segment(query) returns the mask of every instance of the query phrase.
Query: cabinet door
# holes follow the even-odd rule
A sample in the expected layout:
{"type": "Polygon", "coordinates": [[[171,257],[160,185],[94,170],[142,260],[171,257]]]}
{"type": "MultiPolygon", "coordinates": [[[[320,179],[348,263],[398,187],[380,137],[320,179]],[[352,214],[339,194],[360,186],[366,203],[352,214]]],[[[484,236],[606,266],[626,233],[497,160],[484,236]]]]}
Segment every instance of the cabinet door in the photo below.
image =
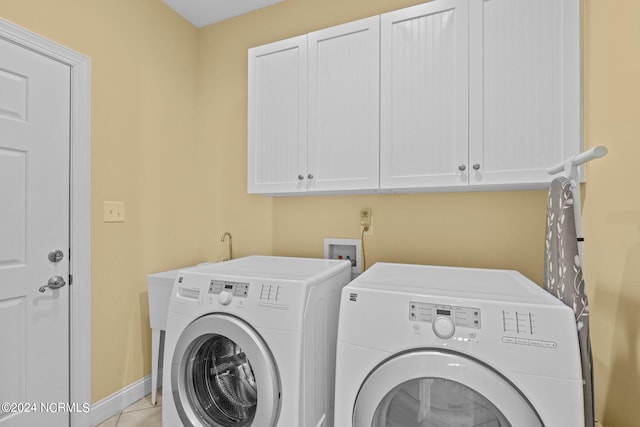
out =
{"type": "Polygon", "coordinates": [[[309,48],[309,102],[308,187],[310,191],[354,190],[377,189],[379,184],[379,17],[376,16],[308,34],[309,48]]]}
{"type": "Polygon", "coordinates": [[[451,187],[468,185],[468,0],[439,0],[382,15],[381,28],[381,188],[451,187]]]}
{"type": "Polygon", "coordinates": [[[250,49],[248,55],[248,193],[273,193],[306,191],[306,180],[299,177],[306,177],[307,137],[307,35],[293,38],[250,49]]]}
{"type": "Polygon", "coordinates": [[[578,153],[581,147],[581,100],[579,0],[470,0],[470,165],[470,185],[495,184],[536,184],[544,187],[551,180],[546,169],[578,153]]]}

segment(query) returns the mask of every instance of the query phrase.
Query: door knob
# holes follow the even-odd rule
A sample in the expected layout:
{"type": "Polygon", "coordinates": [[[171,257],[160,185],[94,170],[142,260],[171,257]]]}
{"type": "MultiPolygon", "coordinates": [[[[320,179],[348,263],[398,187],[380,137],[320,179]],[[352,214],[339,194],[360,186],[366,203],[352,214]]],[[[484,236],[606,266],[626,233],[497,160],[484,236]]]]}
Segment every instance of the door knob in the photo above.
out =
{"type": "Polygon", "coordinates": [[[58,289],[66,285],[66,283],[63,277],[59,276],[52,276],[48,281],[47,285],[43,286],[39,288],[39,292],[45,292],[46,288],[57,289],[58,289]]]}
{"type": "Polygon", "coordinates": [[[458,168],[460,171],[464,171],[466,169],[466,165],[464,164],[462,164],[458,166],[458,168]]]}
{"type": "Polygon", "coordinates": [[[481,166],[479,165],[481,164],[477,163],[473,165],[473,169],[477,171],[478,170],[479,170],[481,166]]]}
{"type": "Polygon", "coordinates": [[[64,256],[64,254],[61,250],[57,249],[59,250],[51,251],[48,255],[49,262],[50,261],[56,263],[62,260],[64,256]]]}

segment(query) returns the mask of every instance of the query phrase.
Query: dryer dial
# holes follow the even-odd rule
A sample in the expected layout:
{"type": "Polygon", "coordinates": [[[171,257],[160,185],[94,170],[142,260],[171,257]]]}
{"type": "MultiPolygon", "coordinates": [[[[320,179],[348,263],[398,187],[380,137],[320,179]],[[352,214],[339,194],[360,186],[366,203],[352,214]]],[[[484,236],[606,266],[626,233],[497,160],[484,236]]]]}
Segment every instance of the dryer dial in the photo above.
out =
{"type": "Polygon", "coordinates": [[[446,339],[450,338],[454,334],[455,330],[455,326],[452,320],[449,317],[439,316],[434,319],[432,323],[432,327],[434,332],[439,338],[446,339]]]}
{"type": "Polygon", "coordinates": [[[227,291],[223,291],[218,294],[218,300],[222,305],[226,305],[230,304],[233,298],[233,295],[229,292],[227,291]]]}

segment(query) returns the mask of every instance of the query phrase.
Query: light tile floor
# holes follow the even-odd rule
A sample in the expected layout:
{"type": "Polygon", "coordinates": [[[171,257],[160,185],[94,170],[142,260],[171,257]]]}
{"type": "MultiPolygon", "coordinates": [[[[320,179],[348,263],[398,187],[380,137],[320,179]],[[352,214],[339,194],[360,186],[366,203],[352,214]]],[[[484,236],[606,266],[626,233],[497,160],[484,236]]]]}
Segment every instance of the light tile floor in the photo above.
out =
{"type": "Polygon", "coordinates": [[[121,412],[98,425],[97,427],[162,427],[162,394],[160,389],[157,395],[155,408],[151,403],[151,394],[146,396],[121,412]]]}

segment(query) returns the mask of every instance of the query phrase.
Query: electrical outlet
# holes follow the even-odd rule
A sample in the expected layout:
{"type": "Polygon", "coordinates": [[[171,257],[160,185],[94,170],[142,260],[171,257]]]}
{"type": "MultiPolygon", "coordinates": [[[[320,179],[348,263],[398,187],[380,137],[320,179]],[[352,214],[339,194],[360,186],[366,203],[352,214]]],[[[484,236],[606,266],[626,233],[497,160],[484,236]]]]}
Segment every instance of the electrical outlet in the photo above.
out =
{"type": "Polygon", "coordinates": [[[360,225],[365,231],[364,235],[369,236],[373,235],[373,222],[372,213],[370,208],[362,208],[360,211],[360,225]]]}
{"type": "Polygon", "coordinates": [[[104,222],[125,222],[125,206],[124,202],[110,201],[104,201],[104,209],[103,216],[104,222]]]}

